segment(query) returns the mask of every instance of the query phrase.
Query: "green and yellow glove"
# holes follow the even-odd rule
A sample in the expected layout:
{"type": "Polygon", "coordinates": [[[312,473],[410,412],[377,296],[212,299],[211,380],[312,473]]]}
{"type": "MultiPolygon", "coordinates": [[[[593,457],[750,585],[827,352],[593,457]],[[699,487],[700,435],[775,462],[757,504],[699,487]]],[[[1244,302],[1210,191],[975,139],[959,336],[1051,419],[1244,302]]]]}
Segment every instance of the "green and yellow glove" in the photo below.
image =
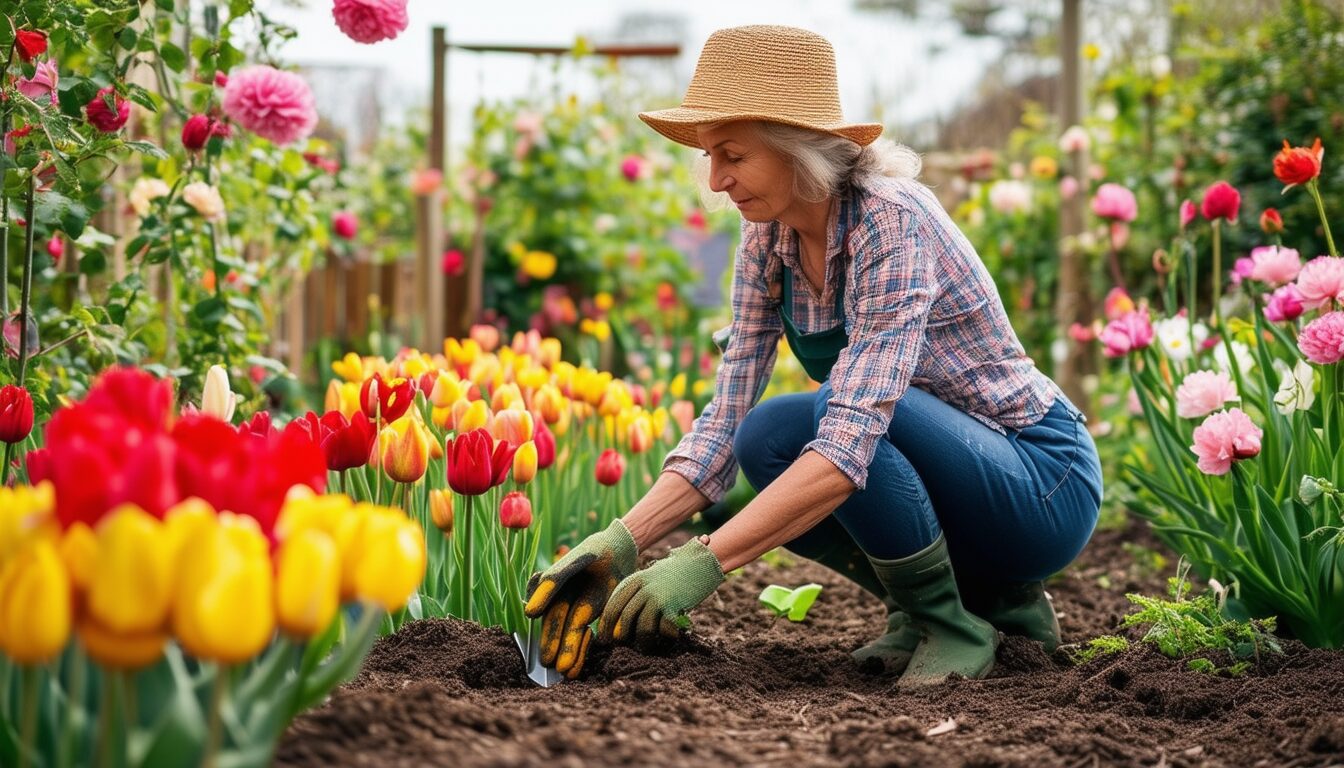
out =
{"type": "Polygon", "coordinates": [[[612,592],[620,582],[636,570],[637,544],[624,524],[617,519],[605,530],[588,537],[548,569],[532,576],[528,584],[528,598],[523,612],[530,618],[543,617],[541,632],[541,662],[572,679],[577,677],[585,661],[591,636],[589,626],[604,608],[612,592]]]}
{"type": "Polygon", "coordinates": [[[692,539],[684,545],[671,551],[666,558],[655,562],[621,582],[606,604],[600,625],[599,641],[604,643],[636,640],[645,645],[651,644],[660,637],[677,637],[680,617],[706,599],[725,579],[719,560],[709,548],[698,539],[692,539]]]}

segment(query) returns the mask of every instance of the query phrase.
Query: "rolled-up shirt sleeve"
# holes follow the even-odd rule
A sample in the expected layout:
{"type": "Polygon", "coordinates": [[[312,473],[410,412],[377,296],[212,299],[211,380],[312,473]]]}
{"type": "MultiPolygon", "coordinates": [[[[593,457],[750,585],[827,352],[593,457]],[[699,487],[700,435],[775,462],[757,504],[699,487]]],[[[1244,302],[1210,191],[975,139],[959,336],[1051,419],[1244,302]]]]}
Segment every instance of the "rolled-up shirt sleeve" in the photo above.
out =
{"type": "Polygon", "coordinates": [[[776,301],[769,296],[765,266],[769,255],[769,226],[744,223],[741,244],[736,255],[731,293],[732,333],[718,370],[713,398],[688,432],[663,462],[663,470],[679,473],[712,502],[720,501],[735,482],[738,466],[732,447],[735,433],[745,415],[754,406],[773,370],[782,329],[776,301]]]}
{"type": "Polygon", "coordinates": [[[840,353],[830,375],[831,393],[826,413],[819,423],[817,437],[802,449],[815,451],[832,462],[861,490],[866,486],[867,475],[878,441],[886,435],[896,403],[907,391],[921,354],[928,312],[937,292],[935,261],[921,250],[914,223],[907,211],[893,206],[868,214],[852,244],[853,310],[848,333],[849,343],[840,353]]]}

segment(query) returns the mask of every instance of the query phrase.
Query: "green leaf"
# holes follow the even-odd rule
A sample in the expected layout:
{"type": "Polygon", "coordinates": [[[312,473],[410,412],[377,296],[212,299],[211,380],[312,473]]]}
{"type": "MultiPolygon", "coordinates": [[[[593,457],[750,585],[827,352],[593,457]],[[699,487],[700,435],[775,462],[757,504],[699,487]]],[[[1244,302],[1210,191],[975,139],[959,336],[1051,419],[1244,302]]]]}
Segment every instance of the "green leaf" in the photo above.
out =
{"type": "Polygon", "coordinates": [[[117,35],[118,44],[124,49],[129,50],[134,50],[137,40],[137,34],[133,28],[129,27],[123,27],[117,35]]]}
{"type": "Polygon", "coordinates": [[[88,275],[94,275],[102,273],[106,268],[107,264],[106,257],[102,249],[95,249],[80,253],[79,270],[81,274],[88,275]]]}
{"type": "MultiPolygon", "coordinates": [[[[159,48],[159,55],[166,66],[174,72],[180,73],[186,68],[187,58],[185,52],[179,47],[172,43],[164,41],[159,48]]],[[[167,0],[171,6],[172,0],[167,0]]]]}
{"type": "Polygon", "coordinates": [[[790,620],[796,622],[803,621],[822,589],[821,585],[811,583],[792,589],[776,585],[768,585],[759,596],[760,602],[779,616],[787,615],[790,620]]]}
{"type": "Polygon", "coordinates": [[[212,325],[221,321],[227,315],[227,307],[224,301],[214,295],[197,303],[191,311],[192,317],[204,325],[212,325]]]}
{"type": "Polygon", "coordinates": [[[170,156],[162,149],[153,143],[146,141],[126,141],[125,146],[130,150],[153,157],[157,159],[165,159],[170,156]]]}
{"type": "Polygon", "coordinates": [[[37,221],[52,225],[56,225],[71,238],[77,238],[82,234],[88,219],[88,211],[82,203],[68,198],[56,191],[48,191],[35,196],[35,217],[37,221]]]}

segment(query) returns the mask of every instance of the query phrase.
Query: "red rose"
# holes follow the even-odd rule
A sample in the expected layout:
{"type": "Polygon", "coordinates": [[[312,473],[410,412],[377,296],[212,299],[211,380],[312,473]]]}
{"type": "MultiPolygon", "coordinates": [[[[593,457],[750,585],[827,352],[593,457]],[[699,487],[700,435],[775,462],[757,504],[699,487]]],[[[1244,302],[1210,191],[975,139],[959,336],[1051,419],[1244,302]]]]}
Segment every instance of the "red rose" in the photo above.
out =
{"type": "Polygon", "coordinates": [[[110,86],[99,90],[93,99],[89,101],[85,108],[88,122],[100,131],[106,133],[112,133],[120,130],[125,124],[129,117],[129,103],[116,94],[115,90],[110,86]]]}
{"type": "Polygon", "coordinates": [[[15,44],[16,51],[24,62],[30,62],[37,56],[46,52],[48,47],[46,34],[40,31],[20,30],[16,33],[15,44]]]}

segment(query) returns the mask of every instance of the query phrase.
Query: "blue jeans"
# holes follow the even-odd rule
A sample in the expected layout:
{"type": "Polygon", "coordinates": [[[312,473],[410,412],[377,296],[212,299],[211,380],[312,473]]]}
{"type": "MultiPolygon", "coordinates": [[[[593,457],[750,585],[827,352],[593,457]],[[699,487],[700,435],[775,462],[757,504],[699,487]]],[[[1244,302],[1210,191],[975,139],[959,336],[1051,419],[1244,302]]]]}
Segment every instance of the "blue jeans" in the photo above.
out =
{"type": "MultiPolygon", "coordinates": [[[[805,557],[817,557],[844,535],[872,557],[892,560],[919,552],[944,534],[959,577],[1033,582],[1051,575],[1070,563],[1084,547],[1095,526],[1102,494],[1101,471],[1096,449],[1078,410],[1061,395],[1039,423],[1003,435],[929,393],[912,387],[896,404],[886,439],[878,441],[865,489],[854,493],[828,517],[785,547],[805,557]]],[[[814,437],[831,395],[829,381],[817,392],[776,396],[755,406],[738,429],[732,449],[747,479],[759,492],[781,475],[814,437]]]]}

